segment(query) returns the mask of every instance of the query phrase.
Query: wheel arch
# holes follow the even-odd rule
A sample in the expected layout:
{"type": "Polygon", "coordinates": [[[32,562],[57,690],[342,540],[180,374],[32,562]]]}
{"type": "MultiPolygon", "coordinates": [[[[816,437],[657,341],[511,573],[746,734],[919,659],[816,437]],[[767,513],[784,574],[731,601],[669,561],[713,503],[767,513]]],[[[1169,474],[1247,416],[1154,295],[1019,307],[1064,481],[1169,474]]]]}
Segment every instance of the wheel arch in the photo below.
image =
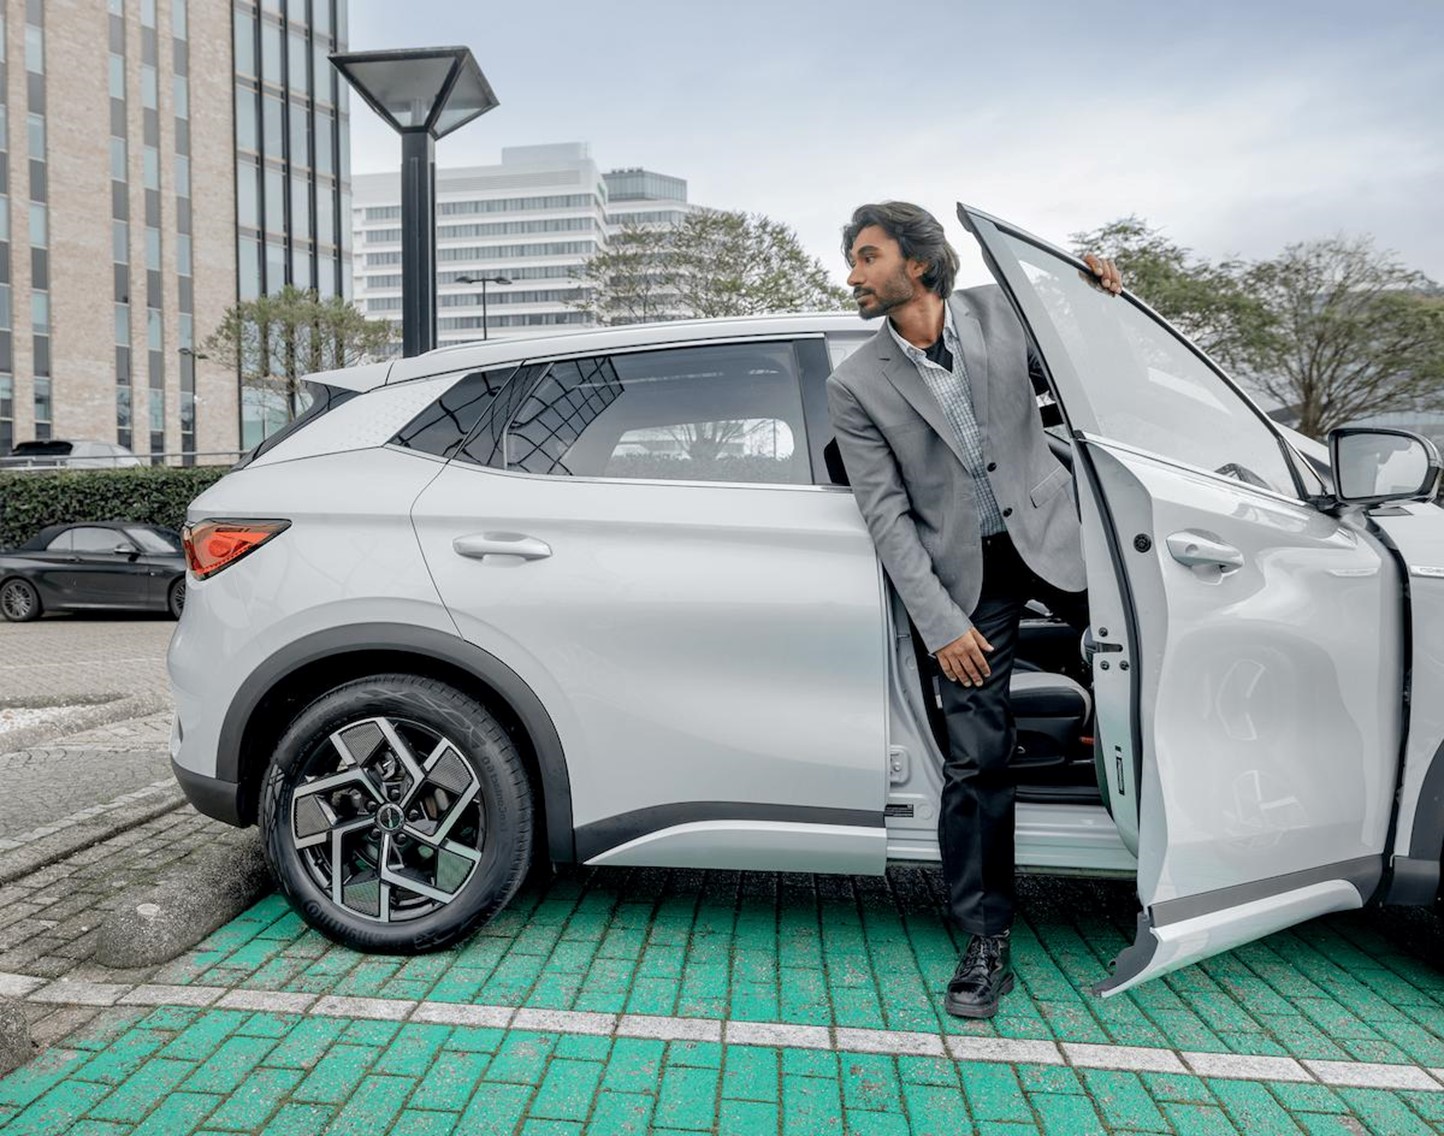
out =
{"type": "Polygon", "coordinates": [[[218,741],[216,778],[236,784],[238,820],[243,824],[256,823],[261,783],[273,749],[297,712],[327,690],[353,679],[384,673],[410,673],[442,681],[475,698],[496,715],[517,746],[532,778],[549,856],[553,863],[574,863],[575,854],[570,783],[560,739],[549,714],[530,687],[500,659],[454,635],[416,626],[376,623],[330,629],[298,639],[270,657],[242,683],[223,720],[218,741]]]}

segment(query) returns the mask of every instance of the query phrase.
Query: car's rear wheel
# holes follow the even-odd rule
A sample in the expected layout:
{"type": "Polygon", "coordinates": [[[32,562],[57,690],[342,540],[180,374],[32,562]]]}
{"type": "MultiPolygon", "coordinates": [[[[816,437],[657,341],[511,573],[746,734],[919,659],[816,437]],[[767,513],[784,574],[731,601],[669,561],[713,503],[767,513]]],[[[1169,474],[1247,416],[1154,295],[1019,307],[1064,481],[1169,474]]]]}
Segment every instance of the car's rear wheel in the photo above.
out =
{"type": "Polygon", "coordinates": [[[408,953],[445,947],[468,935],[503,907],[521,885],[532,855],[533,808],[526,771],[517,749],[496,719],[480,703],[441,682],[395,673],[357,680],[331,690],[304,710],[281,739],[262,788],[260,820],[267,857],[283,889],[308,923],[328,936],[357,950],[408,953]]]}
{"type": "Polygon", "coordinates": [[[167,594],[167,608],[172,618],[179,620],[183,612],[185,601],[185,577],[181,576],[170,584],[167,594]]]}
{"type": "Polygon", "coordinates": [[[38,618],[42,612],[42,607],[37,589],[26,580],[16,578],[5,581],[0,587],[0,612],[8,622],[27,622],[38,618]]]}

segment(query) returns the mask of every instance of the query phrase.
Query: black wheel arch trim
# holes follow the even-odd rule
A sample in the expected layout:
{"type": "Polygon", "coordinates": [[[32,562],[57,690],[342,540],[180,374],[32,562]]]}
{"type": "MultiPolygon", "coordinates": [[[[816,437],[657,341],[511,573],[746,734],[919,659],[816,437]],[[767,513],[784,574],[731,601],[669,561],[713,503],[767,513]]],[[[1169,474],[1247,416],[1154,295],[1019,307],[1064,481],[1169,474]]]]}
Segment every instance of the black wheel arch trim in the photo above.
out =
{"type": "Polygon", "coordinates": [[[547,826],[548,853],[555,863],[575,862],[570,782],[560,738],[550,715],[527,683],[499,658],[452,633],[405,624],[368,623],[328,629],[297,639],[270,656],[244,680],[228,708],[219,733],[215,781],[237,784],[243,792],[242,742],[249,719],[264,697],[290,674],[330,657],[365,651],[401,652],[439,659],[461,669],[497,693],[526,730],[536,755],[547,826]]]}
{"type": "Polygon", "coordinates": [[[748,820],[860,827],[886,828],[883,810],[856,809],[753,802],[695,801],[672,803],[629,811],[583,825],[576,829],[576,861],[583,863],[638,838],[684,824],[719,820],[744,821],[748,820]]]}

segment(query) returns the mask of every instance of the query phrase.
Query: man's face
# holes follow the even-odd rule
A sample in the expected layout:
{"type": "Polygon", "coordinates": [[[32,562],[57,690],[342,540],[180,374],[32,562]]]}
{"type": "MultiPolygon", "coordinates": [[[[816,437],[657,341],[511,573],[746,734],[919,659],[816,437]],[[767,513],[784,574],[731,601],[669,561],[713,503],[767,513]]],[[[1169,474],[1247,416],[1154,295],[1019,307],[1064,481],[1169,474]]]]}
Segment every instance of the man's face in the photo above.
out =
{"type": "Polygon", "coordinates": [[[919,281],[927,266],[917,261],[904,258],[897,241],[888,235],[878,226],[868,226],[860,231],[854,241],[850,253],[852,268],[848,281],[862,317],[868,319],[886,315],[912,300],[923,287],[919,281]]]}

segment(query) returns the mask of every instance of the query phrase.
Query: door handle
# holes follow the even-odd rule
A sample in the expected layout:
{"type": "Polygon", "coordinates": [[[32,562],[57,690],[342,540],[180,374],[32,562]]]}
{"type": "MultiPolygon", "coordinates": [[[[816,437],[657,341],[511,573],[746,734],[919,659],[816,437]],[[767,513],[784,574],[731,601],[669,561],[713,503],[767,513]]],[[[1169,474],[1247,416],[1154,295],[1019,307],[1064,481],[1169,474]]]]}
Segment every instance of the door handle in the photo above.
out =
{"type": "Polygon", "coordinates": [[[552,549],[545,541],[524,534],[511,532],[487,532],[458,537],[453,540],[453,550],[461,556],[479,559],[489,555],[502,555],[519,557],[528,560],[544,559],[552,555],[552,549]]]}
{"type": "Polygon", "coordinates": [[[1170,555],[1178,562],[1189,567],[1214,567],[1225,573],[1235,571],[1244,565],[1244,556],[1238,549],[1197,532],[1184,530],[1167,536],[1166,543],[1170,555]]]}

